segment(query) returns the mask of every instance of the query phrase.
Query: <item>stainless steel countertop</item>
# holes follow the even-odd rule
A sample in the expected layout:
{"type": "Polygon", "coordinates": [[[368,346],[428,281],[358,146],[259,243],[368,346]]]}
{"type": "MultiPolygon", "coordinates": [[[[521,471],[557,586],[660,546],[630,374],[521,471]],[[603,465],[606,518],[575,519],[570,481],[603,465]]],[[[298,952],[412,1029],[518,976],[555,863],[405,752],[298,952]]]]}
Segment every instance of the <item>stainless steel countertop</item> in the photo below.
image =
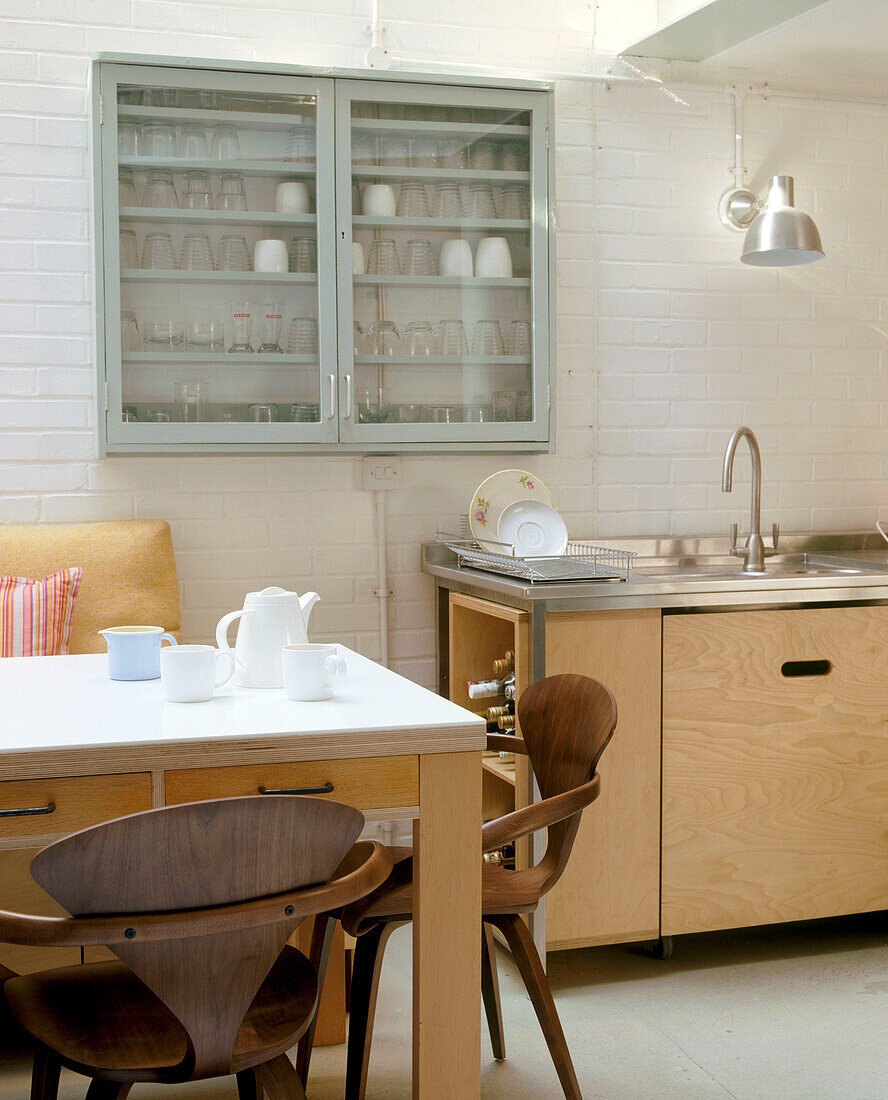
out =
{"type": "Polygon", "coordinates": [[[792,607],[826,603],[888,602],[888,546],[877,533],[854,532],[823,535],[799,534],[780,536],[780,555],[807,555],[809,573],[772,572],[751,576],[743,573],[741,561],[730,557],[728,537],[678,539],[673,537],[600,539],[601,545],[637,553],[629,581],[611,582],[594,580],[535,583],[458,565],[455,554],[447,546],[426,543],[423,547],[423,570],[437,578],[446,587],[514,605],[544,606],[551,611],[660,607],[680,610],[783,606],[792,607]],[[818,565],[833,569],[849,568],[861,572],[817,574],[818,565]]]}

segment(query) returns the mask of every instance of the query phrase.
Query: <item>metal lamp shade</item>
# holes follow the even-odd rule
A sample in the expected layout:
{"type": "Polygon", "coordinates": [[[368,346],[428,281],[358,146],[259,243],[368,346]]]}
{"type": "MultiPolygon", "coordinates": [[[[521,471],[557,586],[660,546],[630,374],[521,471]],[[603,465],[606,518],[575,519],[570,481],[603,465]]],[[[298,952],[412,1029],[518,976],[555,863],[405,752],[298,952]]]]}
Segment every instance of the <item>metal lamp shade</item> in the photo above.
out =
{"type": "Polygon", "coordinates": [[[746,234],[741,255],[741,261],[749,265],[771,267],[800,265],[823,259],[824,253],[818,229],[810,216],[793,207],[793,178],[786,176],[775,176],[772,180],[765,211],[756,216],[746,234]]]}

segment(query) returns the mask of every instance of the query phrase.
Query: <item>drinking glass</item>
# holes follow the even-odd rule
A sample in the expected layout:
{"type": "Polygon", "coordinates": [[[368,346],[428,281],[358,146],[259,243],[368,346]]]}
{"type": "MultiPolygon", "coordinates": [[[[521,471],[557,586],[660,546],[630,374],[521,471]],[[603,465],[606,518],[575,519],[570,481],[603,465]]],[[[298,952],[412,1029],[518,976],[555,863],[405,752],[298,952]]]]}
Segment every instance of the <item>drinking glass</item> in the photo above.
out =
{"type": "Polygon", "coordinates": [[[532,328],[530,322],[522,320],[513,320],[510,325],[508,346],[512,355],[526,357],[531,355],[532,328]]]}
{"type": "Polygon", "coordinates": [[[252,263],[245,235],[227,235],[222,237],[220,249],[220,270],[227,271],[252,271],[252,263]]]}
{"type": "Polygon", "coordinates": [[[438,327],[438,355],[450,357],[459,357],[468,355],[468,349],[465,331],[462,320],[449,319],[441,321],[438,327]]]}
{"type": "Polygon", "coordinates": [[[141,147],[142,155],[152,157],[174,157],[176,152],[175,127],[171,124],[160,122],[147,122],[142,126],[141,137],[141,147]]]}
{"type": "Polygon", "coordinates": [[[319,346],[318,339],[318,326],[315,317],[301,316],[292,318],[289,329],[287,345],[288,354],[307,355],[317,355],[319,346]]]}
{"type": "Polygon", "coordinates": [[[380,166],[401,167],[406,167],[408,163],[409,151],[409,146],[407,138],[396,136],[381,138],[379,148],[379,162],[380,166]]]}
{"type": "Polygon", "coordinates": [[[528,150],[526,145],[519,142],[512,141],[500,143],[497,160],[497,167],[504,171],[526,171],[529,166],[528,150]]]}
{"type": "Polygon", "coordinates": [[[463,418],[465,422],[472,423],[486,423],[492,421],[492,406],[488,404],[472,404],[463,406],[463,418]]]}
{"type": "Polygon", "coordinates": [[[290,240],[289,253],[289,271],[296,273],[311,273],[317,271],[317,242],[314,236],[295,236],[290,240]]]}
{"type": "Polygon", "coordinates": [[[365,338],[363,330],[359,323],[355,321],[353,324],[353,354],[356,359],[364,354],[365,342],[365,338]]]}
{"type": "Polygon", "coordinates": [[[278,301],[272,301],[262,304],[260,315],[263,329],[263,341],[258,349],[258,353],[284,353],[278,341],[282,322],[282,303],[278,301]]]}
{"type": "Polygon", "coordinates": [[[185,349],[195,352],[215,352],[224,351],[224,328],[222,320],[218,318],[201,316],[192,318],[186,321],[184,328],[184,343],[185,349]]]}
{"type": "Polygon", "coordinates": [[[479,320],[474,326],[472,346],[472,356],[501,356],[505,354],[504,342],[501,327],[498,320],[479,320]]]}
{"type": "Polygon", "coordinates": [[[177,420],[182,423],[192,423],[207,420],[207,403],[209,395],[209,383],[205,381],[198,381],[192,382],[180,381],[174,383],[174,399],[176,408],[177,420]]]}
{"type": "Polygon", "coordinates": [[[134,156],[137,152],[137,145],[139,134],[137,125],[133,123],[121,122],[118,125],[118,154],[121,156],[134,156]]]}
{"type": "Polygon", "coordinates": [[[436,184],[432,209],[433,217],[459,219],[465,217],[459,185],[455,180],[441,180],[436,184]]]}
{"type": "Polygon", "coordinates": [[[389,391],[387,387],[379,386],[358,388],[357,395],[357,406],[360,423],[381,423],[386,420],[390,412],[389,391]]]}
{"type": "Polygon", "coordinates": [[[469,148],[469,167],[474,170],[483,170],[490,171],[495,169],[496,163],[496,143],[485,139],[474,142],[469,148]]]}
{"type": "Polygon", "coordinates": [[[399,354],[401,349],[400,337],[394,322],[386,320],[378,320],[369,326],[367,334],[367,351],[369,355],[382,356],[393,356],[399,354]]]}
{"type": "Polygon", "coordinates": [[[423,407],[417,404],[409,403],[407,404],[400,404],[391,406],[390,411],[390,418],[393,422],[400,423],[414,423],[418,420],[423,407]]]}
{"type": "Polygon", "coordinates": [[[153,89],[149,91],[146,89],[146,105],[150,105],[162,107],[174,107],[176,104],[176,91],[173,89],[153,89]]]}
{"type": "Polygon", "coordinates": [[[522,183],[505,183],[500,186],[500,217],[504,219],[519,220],[527,220],[529,216],[529,202],[527,188],[522,183]]]}
{"type": "Polygon", "coordinates": [[[460,423],[463,419],[463,410],[461,406],[428,406],[425,411],[425,419],[429,420],[434,423],[460,423]]]}
{"type": "Polygon", "coordinates": [[[434,253],[430,241],[425,239],[408,240],[405,259],[405,274],[415,276],[433,276],[437,274],[437,266],[434,253]]]}
{"type": "Polygon", "coordinates": [[[206,130],[202,125],[194,124],[186,124],[182,126],[180,142],[180,155],[185,158],[196,159],[206,159],[208,155],[208,148],[206,130]]]}
{"type": "Polygon", "coordinates": [[[119,207],[133,207],[139,205],[135,187],[133,170],[128,168],[119,168],[119,182],[118,197],[119,207]]]}
{"type": "Polygon", "coordinates": [[[121,87],[118,90],[118,103],[122,105],[142,105],[143,90],[138,87],[125,88],[121,87]]]}
{"type": "Polygon", "coordinates": [[[145,418],[146,422],[165,423],[170,422],[171,418],[169,412],[164,410],[152,409],[146,410],[145,418]]]}
{"type": "Polygon", "coordinates": [[[133,406],[124,406],[122,409],[122,421],[126,423],[138,421],[137,409],[133,406]]]}
{"type": "Polygon", "coordinates": [[[222,172],[220,182],[219,209],[229,211],[246,211],[248,208],[247,204],[244,177],[238,172],[222,172]]]}
{"type": "Polygon", "coordinates": [[[532,421],[533,417],[532,410],[532,396],[530,391],[519,391],[516,395],[516,419],[519,421],[532,421]]]}
{"type": "Polygon", "coordinates": [[[176,106],[183,108],[206,109],[212,109],[213,105],[213,93],[207,90],[189,89],[179,89],[176,94],[176,106]]]}
{"type": "Polygon", "coordinates": [[[516,419],[517,399],[517,393],[513,390],[499,390],[493,392],[493,408],[494,420],[498,422],[514,421],[516,419]]]}
{"type": "Polygon", "coordinates": [[[298,403],[290,405],[289,420],[292,422],[302,423],[317,422],[320,418],[320,409],[318,403],[298,403]]]}
{"type": "Polygon", "coordinates": [[[415,167],[435,168],[438,163],[438,145],[436,141],[427,137],[420,137],[413,140],[410,144],[409,164],[415,167]]]}
{"type": "Polygon", "coordinates": [[[192,171],[185,173],[185,189],[183,195],[183,205],[185,209],[200,210],[213,210],[213,203],[209,177],[208,173],[192,171]]]}
{"type": "Polygon", "coordinates": [[[215,265],[212,248],[209,238],[206,234],[185,234],[184,239],[182,265],[182,270],[201,270],[210,271],[215,270],[215,265]]]}
{"type": "Polygon", "coordinates": [[[425,185],[419,182],[411,181],[402,183],[399,192],[397,206],[397,216],[407,218],[431,217],[431,212],[425,185]]]}
{"type": "Polygon", "coordinates": [[[252,327],[253,307],[248,301],[240,299],[230,301],[230,313],[232,321],[233,342],[229,349],[229,353],[252,353],[253,349],[250,340],[252,327]]]}
{"type": "Polygon", "coordinates": [[[177,270],[178,266],[171,234],[164,232],[155,232],[146,234],[143,247],[142,268],[162,270],[177,270]]]}
{"type": "Polygon", "coordinates": [[[121,349],[123,353],[140,351],[142,346],[141,336],[135,312],[131,311],[122,311],[121,316],[121,349]]]}
{"type": "Polygon", "coordinates": [[[405,337],[407,352],[410,356],[427,355],[436,355],[437,342],[434,330],[431,324],[426,321],[416,321],[408,323],[405,329],[405,337]]]}
{"type": "Polygon", "coordinates": [[[171,172],[163,170],[157,170],[148,173],[146,185],[142,200],[142,207],[166,209],[178,208],[179,204],[171,172]]]}
{"type": "Polygon", "coordinates": [[[463,169],[468,168],[468,155],[466,146],[462,141],[454,139],[447,139],[439,143],[438,150],[438,163],[440,167],[463,169]]]}
{"type": "Polygon", "coordinates": [[[135,232],[131,230],[120,230],[120,265],[121,269],[132,269],[138,267],[138,251],[137,240],[135,232]]]}
{"type": "Polygon", "coordinates": [[[240,148],[236,128],[230,125],[220,125],[215,128],[213,132],[211,151],[211,157],[220,160],[235,160],[240,159],[240,148]]]}
{"type": "Polygon", "coordinates": [[[467,206],[467,214],[469,218],[486,219],[495,219],[497,215],[492,186],[487,182],[477,181],[470,183],[467,206]]]}
{"type": "Polygon", "coordinates": [[[375,149],[373,140],[368,134],[352,133],[352,165],[370,165],[374,163],[375,159],[375,149]]]}
{"type": "Polygon", "coordinates": [[[384,238],[375,240],[371,243],[367,263],[367,273],[373,275],[401,276],[402,270],[397,247],[394,240],[384,238]]]}
{"type": "Polygon", "coordinates": [[[248,410],[249,418],[251,422],[264,422],[269,423],[279,421],[279,408],[277,404],[251,404],[248,410]]]}
{"type": "Polygon", "coordinates": [[[315,161],[316,151],[315,134],[313,128],[306,126],[299,126],[290,128],[287,133],[284,159],[302,163],[315,161]]]}
{"type": "Polygon", "coordinates": [[[144,343],[149,346],[147,350],[168,351],[172,352],[181,349],[183,344],[183,321],[172,318],[155,318],[146,322],[144,326],[144,343]]]}

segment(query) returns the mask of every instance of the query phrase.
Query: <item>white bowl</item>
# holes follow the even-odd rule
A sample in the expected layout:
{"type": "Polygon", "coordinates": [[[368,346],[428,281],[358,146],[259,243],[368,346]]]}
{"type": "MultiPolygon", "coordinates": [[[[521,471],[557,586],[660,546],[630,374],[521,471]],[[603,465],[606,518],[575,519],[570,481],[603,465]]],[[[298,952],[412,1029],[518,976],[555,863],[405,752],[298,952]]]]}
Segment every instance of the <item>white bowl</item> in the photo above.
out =
{"type": "Polygon", "coordinates": [[[564,553],[568,540],[567,528],[563,519],[554,509],[536,500],[524,499],[509,505],[500,514],[497,525],[497,540],[514,545],[516,555],[524,557],[537,557],[558,556],[564,553]]]}

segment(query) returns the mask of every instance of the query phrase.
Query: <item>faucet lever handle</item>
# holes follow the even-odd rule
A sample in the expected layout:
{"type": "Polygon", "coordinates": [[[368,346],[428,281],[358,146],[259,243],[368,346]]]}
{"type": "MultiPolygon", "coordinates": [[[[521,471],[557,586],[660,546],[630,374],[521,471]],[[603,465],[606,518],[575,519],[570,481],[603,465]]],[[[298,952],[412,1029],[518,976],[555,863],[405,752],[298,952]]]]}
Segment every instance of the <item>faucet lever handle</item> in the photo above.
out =
{"type": "Polygon", "coordinates": [[[774,522],[772,525],[772,538],[773,548],[776,550],[778,546],[779,538],[779,532],[780,526],[778,522],[774,522]]]}
{"type": "Polygon", "coordinates": [[[738,525],[736,521],[731,524],[731,548],[732,552],[737,548],[738,530],[738,525]]]}

